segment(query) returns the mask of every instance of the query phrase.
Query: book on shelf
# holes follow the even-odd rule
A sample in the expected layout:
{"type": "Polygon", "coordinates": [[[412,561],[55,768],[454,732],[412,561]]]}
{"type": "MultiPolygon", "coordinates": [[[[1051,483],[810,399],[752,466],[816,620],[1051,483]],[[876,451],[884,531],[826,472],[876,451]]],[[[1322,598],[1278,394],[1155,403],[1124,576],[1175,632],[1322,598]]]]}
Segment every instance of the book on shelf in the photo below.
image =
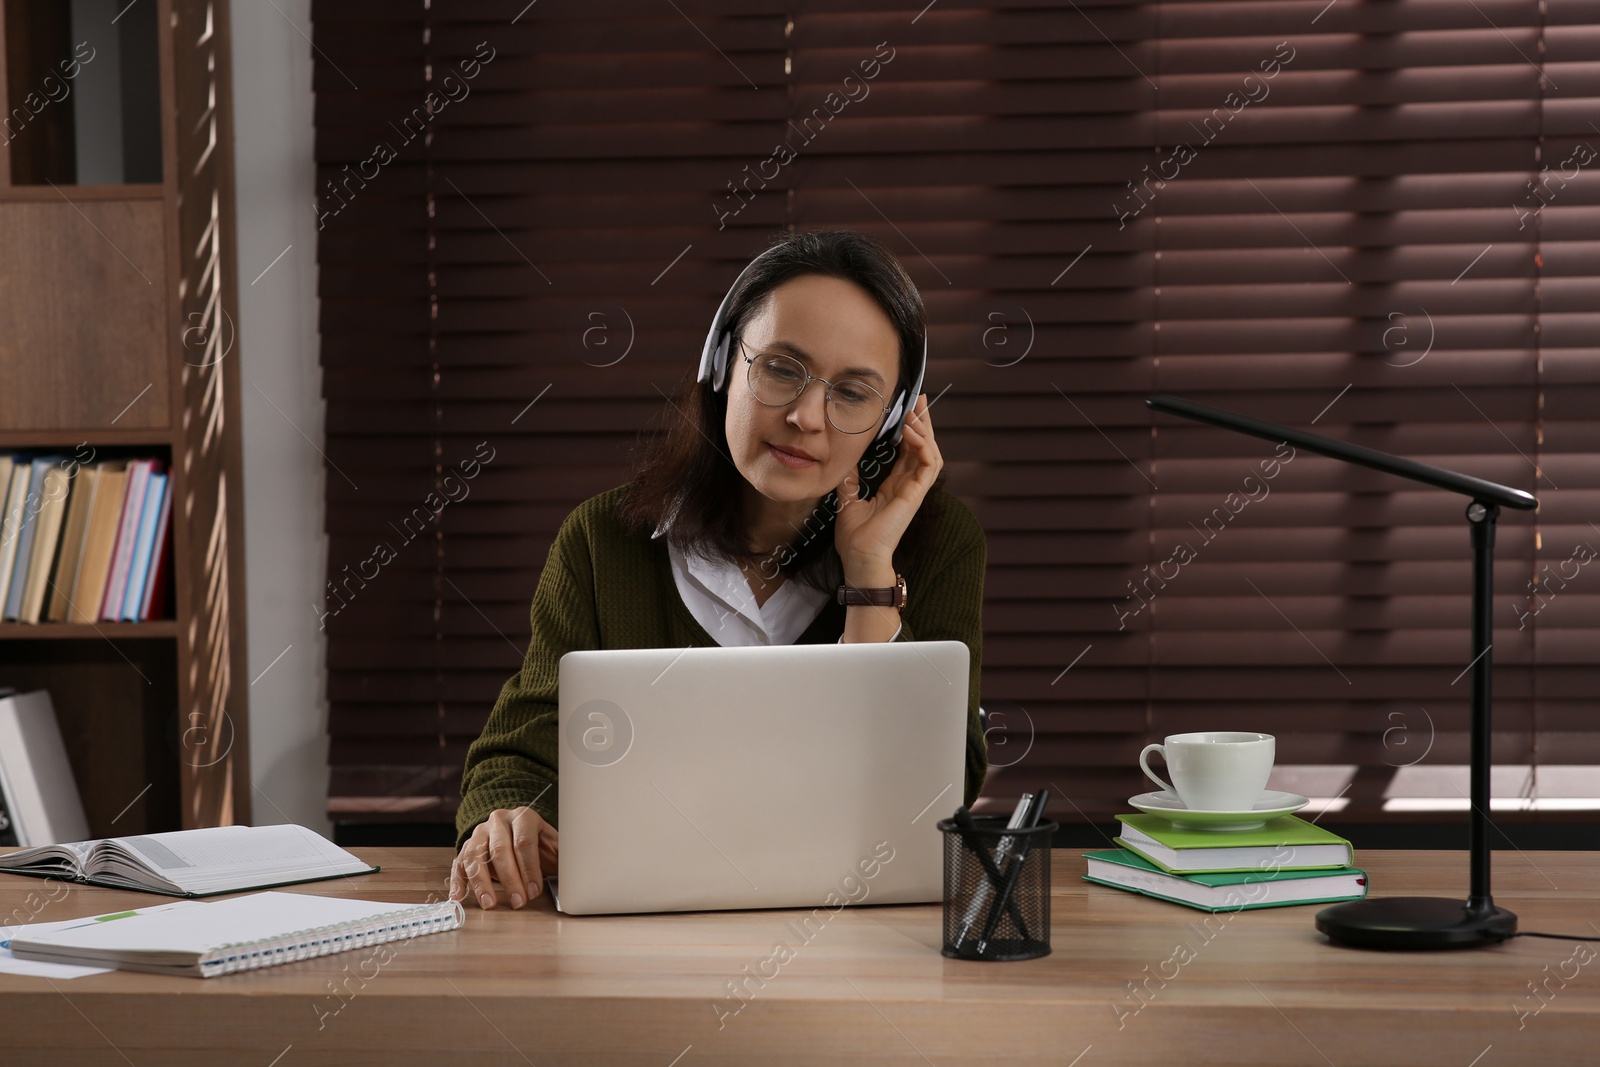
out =
{"type": "Polygon", "coordinates": [[[1178,874],[1166,871],[1128,849],[1112,849],[1083,853],[1088,863],[1084,880],[1211,912],[1230,911],[1313,903],[1328,903],[1365,898],[1368,890],[1367,872],[1351,867],[1312,869],[1286,869],[1178,874]]]}
{"type": "Polygon", "coordinates": [[[57,622],[146,621],[165,613],[169,577],[173,480],[164,459],[151,457],[79,465],[63,456],[0,454],[0,618],[23,623],[57,622]]]}
{"type": "Polygon", "coordinates": [[[145,585],[150,569],[150,555],[154,545],[156,525],[159,516],[165,514],[163,506],[168,477],[160,471],[152,471],[148,481],[138,523],[138,530],[131,559],[125,594],[117,615],[124,621],[139,621],[139,613],[145,601],[145,585]]]}
{"type": "Polygon", "coordinates": [[[43,689],[0,697],[0,789],[16,838],[8,843],[23,846],[38,846],[81,838],[89,833],[86,815],[49,693],[43,689]]]}
{"type": "Polygon", "coordinates": [[[159,468],[160,460],[136,459],[129,463],[128,483],[126,488],[116,541],[100,614],[101,621],[120,621],[139,533],[141,514],[146,503],[147,488],[152,474],[159,468]]]}
{"type": "Polygon", "coordinates": [[[412,904],[277,892],[262,892],[215,902],[186,901],[138,913],[111,913],[37,932],[25,926],[12,933],[8,947],[16,958],[76,965],[102,966],[154,973],[207,978],[456,929],[464,925],[464,907],[456,900],[412,904]]]}
{"type": "Polygon", "coordinates": [[[0,777],[0,847],[13,847],[21,844],[15,820],[11,813],[4,780],[0,777]]]}
{"type": "Polygon", "coordinates": [[[3,607],[9,592],[10,578],[15,562],[29,474],[31,466],[25,458],[6,455],[3,459],[4,482],[0,482],[0,504],[4,510],[0,517],[0,617],[3,617],[3,607]]]}
{"type": "Polygon", "coordinates": [[[98,464],[100,483],[87,521],[88,525],[81,563],[71,600],[68,621],[76,623],[90,623],[98,621],[98,609],[102,601],[119,523],[128,476],[126,460],[112,460],[98,464]]]}
{"type": "Polygon", "coordinates": [[[56,557],[70,484],[67,470],[56,464],[45,471],[34,537],[18,619],[23,622],[34,623],[41,621],[48,583],[56,557]]]}
{"type": "Polygon", "coordinates": [[[163,498],[161,510],[157,520],[155,539],[151,549],[151,560],[148,577],[145,582],[143,600],[138,616],[141,621],[162,617],[166,608],[166,592],[169,584],[167,576],[171,568],[170,517],[173,489],[173,484],[169,474],[163,498]]]}
{"type": "Polygon", "coordinates": [[[1268,820],[1258,829],[1238,831],[1197,830],[1174,827],[1167,819],[1151,814],[1120,814],[1115,817],[1124,826],[1115,843],[1138,854],[1161,869],[1175,873],[1254,871],[1270,868],[1297,869],[1349,867],[1353,861],[1353,848],[1347,839],[1290,814],[1268,820]]]}
{"type": "Polygon", "coordinates": [[[0,855],[0,872],[62,879],[93,885],[191,897],[199,897],[377,872],[381,868],[368,864],[308,828],[294,823],[256,826],[222,826],[48,845],[0,855]]]}
{"type": "Polygon", "coordinates": [[[15,501],[18,480],[24,485],[21,507],[15,534],[15,551],[4,605],[3,618],[7,620],[19,620],[31,555],[41,507],[46,473],[61,457],[47,456],[18,461],[12,489],[13,505],[15,501]]]}
{"type": "Polygon", "coordinates": [[[89,516],[97,493],[101,470],[93,465],[80,468],[69,495],[58,557],[45,616],[46,622],[66,622],[84,552],[89,516]]]}

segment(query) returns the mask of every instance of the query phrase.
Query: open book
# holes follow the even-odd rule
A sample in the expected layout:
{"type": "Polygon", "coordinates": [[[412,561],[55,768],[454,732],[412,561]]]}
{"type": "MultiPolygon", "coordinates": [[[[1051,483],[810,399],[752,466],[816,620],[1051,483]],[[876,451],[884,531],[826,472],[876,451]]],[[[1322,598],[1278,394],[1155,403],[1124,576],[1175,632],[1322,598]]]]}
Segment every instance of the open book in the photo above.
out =
{"type": "Polygon", "coordinates": [[[32,847],[0,855],[0,871],[69,880],[86,884],[195,897],[376,872],[381,868],[367,864],[308,828],[294,823],[257,826],[225,826],[32,847]]]}

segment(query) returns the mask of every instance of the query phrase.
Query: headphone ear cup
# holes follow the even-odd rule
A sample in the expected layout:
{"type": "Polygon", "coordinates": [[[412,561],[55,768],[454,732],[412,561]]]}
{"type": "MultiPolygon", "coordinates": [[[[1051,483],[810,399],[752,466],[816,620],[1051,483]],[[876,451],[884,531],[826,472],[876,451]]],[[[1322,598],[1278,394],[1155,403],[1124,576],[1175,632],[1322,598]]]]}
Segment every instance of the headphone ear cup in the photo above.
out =
{"type": "Polygon", "coordinates": [[[880,439],[886,437],[893,443],[898,443],[901,435],[901,425],[902,413],[905,403],[906,393],[902,390],[897,392],[886,418],[884,428],[879,435],[880,439]]]}
{"type": "Polygon", "coordinates": [[[917,397],[921,394],[928,358],[928,342],[925,334],[920,359],[917,366],[914,380],[909,389],[903,387],[898,389],[892,402],[883,428],[879,433],[879,439],[888,438],[891,444],[898,445],[902,437],[902,426],[904,419],[916,402],[917,397]]]}

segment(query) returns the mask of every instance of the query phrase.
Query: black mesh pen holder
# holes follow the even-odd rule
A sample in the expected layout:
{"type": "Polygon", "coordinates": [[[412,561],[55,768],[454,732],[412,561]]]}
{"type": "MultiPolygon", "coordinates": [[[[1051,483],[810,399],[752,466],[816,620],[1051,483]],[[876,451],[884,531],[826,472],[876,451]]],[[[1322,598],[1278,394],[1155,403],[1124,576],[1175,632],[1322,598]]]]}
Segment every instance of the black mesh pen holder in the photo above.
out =
{"type": "Polygon", "coordinates": [[[1031,829],[1007,830],[1008,816],[972,816],[973,829],[963,830],[952,818],[937,823],[944,836],[943,955],[951,958],[991,961],[1013,961],[1041,957],[1050,954],[1050,890],[1051,838],[1058,824],[1044,820],[1031,829]]]}

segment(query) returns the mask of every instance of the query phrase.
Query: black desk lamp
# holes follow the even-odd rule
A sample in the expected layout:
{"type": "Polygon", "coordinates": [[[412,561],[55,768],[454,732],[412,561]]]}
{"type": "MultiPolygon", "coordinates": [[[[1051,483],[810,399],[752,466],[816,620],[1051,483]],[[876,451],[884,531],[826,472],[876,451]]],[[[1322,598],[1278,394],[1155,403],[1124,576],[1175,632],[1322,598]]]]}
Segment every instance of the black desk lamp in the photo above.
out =
{"type": "Polygon", "coordinates": [[[1490,888],[1489,806],[1492,637],[1492,576],[1495,523],[1501,506],[1525,510],[1537,508],[1537,500],[1528,493],[1466,475],[1169,396],[1159,395],[1146,399],[1151,409],[1297,447],[1465,495],[1472,499],[1466,510],[1473,550],[1472,669],[1470,782],[1471,810],[1469,828],[1471,887],[1468,901],[1429,897],[1370,898],[1327,907],[1316,913],[1316,928],[1334,941],[1358,946],[1391,949],[1434,949],[1467,947],[1500,942],[1516,934],[1516,915],[1493,904],[1490,888]]]}

